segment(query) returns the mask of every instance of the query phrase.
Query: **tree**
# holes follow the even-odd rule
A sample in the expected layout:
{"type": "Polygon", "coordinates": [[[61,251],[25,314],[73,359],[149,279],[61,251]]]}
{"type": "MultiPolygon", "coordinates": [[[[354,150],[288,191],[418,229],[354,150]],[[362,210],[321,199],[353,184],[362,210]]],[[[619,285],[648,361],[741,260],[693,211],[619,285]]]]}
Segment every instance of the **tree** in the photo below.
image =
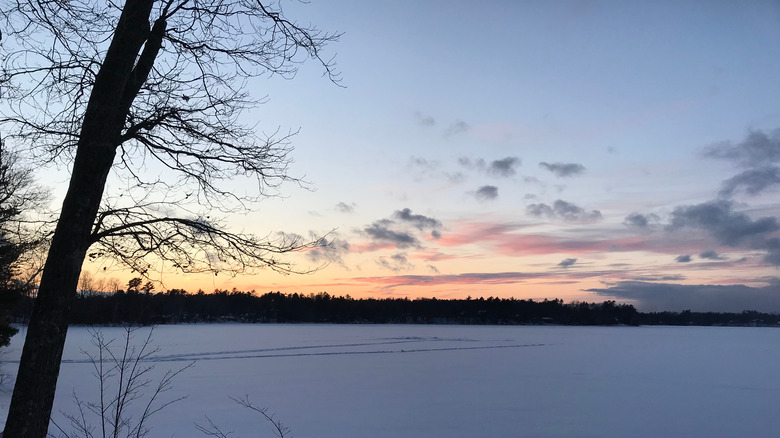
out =
{"type": "Polygon", "coordinates": [[[247,79],[263,75],[293,77],[301,61],[311,57],[321,64],[329,80],[337,81],[332,62],[322,56],[322,48],[339,37],[287,19],[279,4],[265,5],[256,0],[126,0],[124,4],[89,0],[52,1],[17,0],[0,6],[7,56],[3,59],[4,115],[0,121],[15,141],[29,146],[42,160],[71,164],[71,178],[51,242],[22,355],[3,437],[44,438],[47,430],[69,317],[84,257],[112,257],[144,276],[156,262],[188,272],[238,272],[264,267],[283,272],[297,271],[276,256],[320,244],[285,235],[261,237],[231,232],[210,216],[212,211],[231,212],[248,208],[264,196],[271,196],[283,181],[301,182],[287,173],[292,133],[261,135],[252,127],[240,123],[241,112],[259,102],[246,92],[247,79]],[[254,181],[253,192],[236,192],[231,181],[254,181]],[[108,181],[118,186],[122,194],[102,202],[108,181]]]}
{"type": "Polygon", "coordinates": [[[135,277],[128,281],[127,290],[127,292],[133,292],[138,293],[139,289],[140,286],[143,280],[141,277],[135,277]]]}
{"type": "Polygon", "coordinates": [[[28,289],[31,278],[24,282],[20,277],[19,259],[40,244],[42,239],[27,229],[24,211],[37,209],[44,201],[45,195],[34,183],[30,169],[21,165],[16,154],[8,150],[4,142],[0,138],[0,347],[7,345],[17,330],[9,325],[8,314],[11,309],[28,289]]]}
{"type": "Polygon", "coordinates": [[[143,286],[141,289],[145,294],[150,294],[155,287],[153,283],[151,281],[147,281],[143,286]]]}

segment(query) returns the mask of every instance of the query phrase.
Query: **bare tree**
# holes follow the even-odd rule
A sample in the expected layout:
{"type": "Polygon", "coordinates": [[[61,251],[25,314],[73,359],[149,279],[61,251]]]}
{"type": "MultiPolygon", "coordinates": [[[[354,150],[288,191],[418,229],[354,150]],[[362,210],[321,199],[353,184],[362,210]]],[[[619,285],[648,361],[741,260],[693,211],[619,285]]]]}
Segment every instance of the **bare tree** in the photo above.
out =
{"type": "MultiPolygon", "coordinates": [[[[249,396],[247,395],[242,398],[238,398],[230,397],[230,399],[243,407],[255,412],[267,422],[270,424],[273,434],[279,438],[284,438],[290,435],[290,428],[286,426],[272,414],[268,412],[268,408],[261,408],[255,405],[249,400],[249,396]]],[[[205,435],[217,438],[229,438],[232,432],[225,432],[213,421],[206,415],[207,426],[195,423],[196,429],[205,435]]]]}
{"type": "Polygon", "coordinates": [[[0,347],[8,345],[10,338],[19,330],[9,325],[9,314],[13,306],[17,304],[24,294],[30,292],[30,285],[37,272],[33,273],[24,272],[21,268],[22,263],[31,259],[31,255],[40,245],[44,238],[36,232],[37,228],[32,226],[33,221],[29,219],[29,211],[38,209],[46,198],[44,192],[35,184],[29,168],[20,163],[18,155],[7,149],[5,144],[0,138],[0,347]]]}
{"type": "Polygon", "coordinates": [[[128,326],[118,348],[114,346],[116,339],[107,340],[99,329],[92,332],[92,342],[96,352],[83,351],[91,363],[98,387],[96,400],[86,401],[74,393],[74,399],[77,413],[62,413],[69,422],[73,431],[68,432],[61,426],[53,421],[62,438],[140,438],[148,436],[150,430],[148,423],[152,417],[170,405],[184,399],[180,397],[166,400],[160,398],[172,388],[172,380],[178,375],[195,364],[191,362],[178,370],[167,370],[155,385],[149,375],[154,369],[153,356],[159,353],[160,349],[151,345],[153,329],[149,330],[147,334],[140,343],[136,344],[134,338],[138,328],[128,326]]]}
{"type": "Polygon", "coordinates": [[[127,0],[122,4],[102,0],[6,1],[0,7],[0,20],[4,39],[2,124],[9,138],[30,148],[39,159],[72,165],[70,182],[51,243],[28,329],[3,437],[43,438],[47,431],[70,311],[84,257],[112,256],[143,274],[156,259],[188,271],[241,272],[261,266],[288,273],[296,270],[276,256],[318,244],[280,237],[271,239],[228,232],[209,216],[211,211],[229,212],[252,207],[253,202],[273,194],[283,181],[300,181],[287,174],[292,132],[263,134],[239,121],[241,113],[261,101],[246,92],[247,79],[265,74],[293,78],[299,63],[311,57],[321,64],[328,79],[337,81],[331,60],[323,57],[322,48],[339,37],[287,19],[278,3],[264,4],[257,0],[127,0]],[[101,206],[108,177],[126,196],[121,200],[101,206]],[[237,192],[230,182],[254,181],[254,191],[237,192]]]}

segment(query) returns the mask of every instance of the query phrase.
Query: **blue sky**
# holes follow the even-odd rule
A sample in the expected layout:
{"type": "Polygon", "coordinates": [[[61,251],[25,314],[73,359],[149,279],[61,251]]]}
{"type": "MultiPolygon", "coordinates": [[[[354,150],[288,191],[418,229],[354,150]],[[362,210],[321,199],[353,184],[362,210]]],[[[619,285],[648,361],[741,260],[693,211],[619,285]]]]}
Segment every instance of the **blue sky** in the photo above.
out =
{"type": "Polygon", "coordinates": [[[599,301],[610,299],[634,303],[644,310],[743,310],[780,311],[779,246],[780,142],[780,5],[776,2],[680,1],[562,1],[558,2],[358,1],[282,2],[288,16],[344,35],[325,52],[336,57],[343,88],[329,82],[315,63],[305,63],[294,79],[264,78],[249,84],[253,96],[267,96],[267,103],[245,114],[245,120],[268,132],[298,130],[291,173],[312,183],[308,190],[285,184],[279,197],[263,202],[256,213],[228,218],[235,228],[263,234],[281,231],[306,236],[328,234],[329,247],[291,256],[301,268],[322,267],[312,275],[288,276],[267,272],[227,279],[166,275],[164,285],[207,290],[218,287],[360,296],[456,297],[483,296],[599,301]]]}

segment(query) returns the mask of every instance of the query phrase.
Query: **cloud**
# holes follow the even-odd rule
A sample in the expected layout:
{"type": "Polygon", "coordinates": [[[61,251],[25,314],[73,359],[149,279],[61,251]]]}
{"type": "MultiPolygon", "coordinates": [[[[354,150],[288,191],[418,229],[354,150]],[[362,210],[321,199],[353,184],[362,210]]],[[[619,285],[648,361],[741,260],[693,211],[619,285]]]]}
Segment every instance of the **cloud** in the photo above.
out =
{"type": "Polygon", "coordinates": [[[676,262],[681,263],[688,263],[692,261],[692,257],[689,255],[681,255],[675,258],[675,260],[676,262]]]}
{"type": "Polygon", "coordinates": [[[716,260],[724,260],[724,258],[719,255],[716,251],[711,250],[707,250],[699,254],[699,257],[703,259],[716,260]]]}
{"type": "Polygon", "coordinates": [[[752,287],[744,285],[686,285],[663,283],[654,283],[631,281],[622,281],[611,287],[587,290],[604,296],[631,300],[635,302],[638,309],[645,312],[662,311],[680,311],[688,309],[693,311],[706,312],[741,312],[745,310],[752,310],[775,313],[780,306],[780,284],[773,284],[763,287],[752,287]]]}
{"type": "Polygon", "coordinates": [[[376,262],[380,267],[396,272],[404,271],[412,269],[413,265],[409,263],[405,253],[397,253],[389,257],[381,257],[376,260],[376,262]]]}
{"type": "Polygon", "coordinates": [[[413,214],[409,208],[404,208],[403,210],[399,210],[394,213],[393,216],[401,221],[413,226],[421,231],[428,229],[439,229],[443,224],[437,219],[418,214],[413,214]]]}
{"type": "Polygon", "coordinates": [[[498,189],[496,186],[488,185],[479,187],[475,193],[475,197],[481,201],[493,200],[498,197],[498,189]]]}
{"type": "Polygon", "coordinates": [[[671,238],[659,238],[658,234],[616,234],[612,231],[604,230],[594,230],[590,231],[580,230],[576,234],[540,233],[536,230],[539,224],[530,223],[462,221],[454,224],[451,228],[437,243],[439,248],[478,245],[490,248],[500,254],[511,257],[549,255],[554,254],[569,257],[591,253],[650,252],[673,257],[682,254],[698,252],[702,248],[712,244],[711,239],[695,233],[689,233],[671,238]]]}
{"type": "Polygon", "coordinates": [[[450,137],[459,134],[467,132],[470,128],[470,127],[466,122],[462,121],[458,121],[449,125],[445,132],[445,137],[450,137]]]}
{"type": "Polygon", "coordinates": [[[357,205],[353,203],[349,204],[348,204],[344,202],[340,202],[334,207],[337,211],[342,213],[349,214],[354,212],[354,207],[357,205]]]}
{"type": "Polygon", "coordinates": [[[401,231],[396,231],[389,228],[393,223],[393,221],[386,219],[376,221],[362,231],[373,239],[382,243],[388,244],[396,248],[402,249],[414,247],[420,247],[420,242],[416,237],[409,233],[401,231]]]}
{"type": "Polygon", "coordinates": [[[574,204],[561,200],[556,200],[552,206],[550,206],[544,203],[532,204],[527,207],[527,213],[533,216],[540,217],[545,216],[551,218],[559,218],[568,222],[579,222],[600,220],[602,216],[601,212],[597,210],[593,210],[589,212],[574,204]]]}
{"type": "Polygon", "coordinates": [[[420,126],[431,127],[435,125],[436,123],[435,119],[431,116],[425,115],[418,111],[414,113],[414,116],[420,126]]]}
{"type": "Polygon", "coordinates": [[[457,162],[462,166],[470,170],[484,170],[486,166],[486,161],[480,158],[476,159],[472,159],[467,157],[460,157],[457,162]]]}
{"type": "Polygon", "coordinates": [[[539,273],[511,272],[498,272],[494,273],[469,273],[446,275],[404,275],[388,277],[361,277],[353,278],[354,281],[375,284],[384,284],[384,288],[391,288],[405,286],[425,286],[451,284],[509,284],[520,283],[530,279],[549,277],[551,274],[539,273]]]}
{"type": "Polygon", "coordinates": [[[450,182],[454,184],[457,184],[462,182],[466,180],[466,175],[462,172],[446,172],[444,175],[446,179],[450,182]]]}
{"type": "Polygon", "coordinates": [[[521,166],[521,160],[517,157],[507,157],[499,160],[492,161],[487,169],[488,174],[495,176],[502,177],[509,177],[515,175],[516,173],[515,167],[521,166]]]}
{"type": "Polygon", "coordinates": [[[419,214],[414,214],[408,207],[394,212],[391,219],[384,219],[378,220],[361,230],[363,234],[368,236],[374,241],[370,246],[356,245],[355,251],[368,250],[373,250],[390,247],[399,249],[414,248],[422,248],[421,242],[409,229],[410,227],[421,231],[430,231],[431,238],[436,239],[442,238],[440,230],[442,223],[437,219],[419,214]]]}
{"type": "Polygon", "coordinates": [[[556,265],[563,268],[567,268],[573,265],[577,262],[577,258],[567,258],[556,265]]]}
{"type": "Polygon", "coordinates": [[[719,196],[727,198],[732,196],[735,192],[741,190],[750,195],[756,195],[773,186],[780,185],[780,167],[774,166],[765,166],[757,168],[746,170],[724,181],[719,196]]]}
{"type": "Polygon", "coordinates": [[[411,156],[408,161],[407,168],[412,173],[414,178],[417,180],[428,178],[436,178],[441,176],[438,170],[441,163],[435,160],[431,160],[421,157],[411,156]]]}
{"type": "Polygon", "coordinates": [[[458,159],[458,163],[467,169],[479,171],[495,177],[510,177],[516,175],[516,168],[522,164],[522,160],[517,157],[506,157],[502,159],[492,161],[488,164],[485,159],[479,158],[474,159],[466,157],[462,157],[458,159]]]}
{"type": "Polygon", "coordinates": [[[439,162],[434,160],[429,160],[421,157],[411,156],[409,160],[409,166],[414,167],[422,168],[424,170],[435,170],[439,166],[439,162]]]}
{"type": "Polygon", "coordinates": [[[624,220],[624,225],[632,227],[641,228],[646,228],[653,222],[657,222],[660,218],[654,214],[644,215],[635,212],[628,215],[624,220]]]}
{"type": "Polygon", "coordinates": [[[780,239],[776,238],[771,238],[766,243],[767,250],[767,254],[764,258],[764,261],[775,266],[780,266],[780,239]]]}
{"type": "Polygon", "coordinates": [[[317,246],[306,252],[306,257],[311,261],[315,263],[335,263],[344,266],[343,257],[346,254],[350,252],[350,244],[346,241],[335,237],[329,241],[327,238],[322,238],[317,246]]]}
{"type": "Polygon", "coordinates": [[[549,279],[559,282],[568,279],[594,278],[609,274],[601,271],[593,272],[585,272],[573,271],[563,272],[556,270],[545,273],[541,272],[485,272],[454,274],[428,275],[408,275],[361,277],[350,278],[350,281],[375,285],[380,285],[384,288],[443,285],[455,285],[514,284],[536,279],[549,279]]]}
{"type": "Polygon", "coordinates": [[[657,282],[676,281],[680,281],[685,280],[685,276],[677,274],[672,275],[656,276],[642,276],[634,277],[630,278],[631,281],[646,282],[657,282]]]}
{"type": "Polygon", "coordinates": [[[780,162],[780,130],[777,130],[770,134],[760,131],[751,131],[743,141],[735,145],[730,142],[723,142],[706,147],[702,153],[706,157],[731,161],[740,166],[749,168],[760,167],[770,163],[780,162]]]}
{"type": "Polygon", "coordinates": [[[775,217],[764,217],[754,221],[745,214],[733,212],[733,202],[725,200],[716,200],[694,205],[676,207],[671,214],[671,222],[669,226],[671,230],[687,227],[705,230],[723,244],[734,247],[745,246],[754,249],[768,248],[768,242],[766,234],[780,230],[780,226],[775,217]]]}
{"type": "Polygon", "coordinates": [[[585,168],[583,165],[575,163],[564,163],[558,162],[554,163],[540,162],[539,165],[559,177],[566,177],[571,176],[578,175],[584,172],[585,168]]]}

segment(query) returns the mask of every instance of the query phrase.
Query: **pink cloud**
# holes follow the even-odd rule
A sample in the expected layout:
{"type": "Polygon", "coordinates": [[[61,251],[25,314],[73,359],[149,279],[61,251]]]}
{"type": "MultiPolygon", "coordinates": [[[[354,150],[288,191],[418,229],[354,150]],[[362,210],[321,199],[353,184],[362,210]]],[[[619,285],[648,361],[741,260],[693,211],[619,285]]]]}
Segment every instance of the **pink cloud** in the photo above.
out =
{"type": "Polygon", "coordinates": [[[410,255],[409,256],[410,259],[414,259],[423,260],[428,262],[432,262],[450,260],[455,260],[473,258],[478,258],[483,256],[481,255],[467,255],[465,256],[461,255],[447,254],[439,251],[433,250],[427,250],[425,251],[420,251],[410,255]]]}
{"type": "MultiPolygon", "coordinates": [[[[438,240],[438,244],[445,247],[454,247],[472,244],[490,245],[500,254],[507,256],[525,256],[555,254],[572,254],[598,252],[617,252],[644,251],[668,254],[697,253],[703,248],[713,244],[708,239],[697,236],[670,236],[665,233],[628,236],[608,236],[591,235],[580,239],[576,239],[546,234],[520,234],[516,231],[527,227],[519,224],[475,222],[462,224],[455,232],[445,234],[438,240]]],[[[615,233],[623,233],[626,231],[621,229],[615,233]]]]}
{"type": "Polygon", "coordinates": [[[439,245],[449,247],[485,242],[492,242],[504,240],[508,236],[512,236],[511,232],[523,227],[517,224],[478,222],[466,223],[459,226],[457,232],[447,233],[437,240],[439,245]]]}
{"type": "Polygon", "coordinates": [[[510,284],[522,283],[527,281],[548,278],[554,281],[563,281],[567,279],[581,279],[599,277],[612,277],[615,273],[611,271],[593,271],[585,272],[492,272],[439,275],[404,275],[394,276],[360,277],[350,279],[357,283],[377,285],[388,288],[407,286],[468,285],[480,284],[485,285],[510,284]]]}

